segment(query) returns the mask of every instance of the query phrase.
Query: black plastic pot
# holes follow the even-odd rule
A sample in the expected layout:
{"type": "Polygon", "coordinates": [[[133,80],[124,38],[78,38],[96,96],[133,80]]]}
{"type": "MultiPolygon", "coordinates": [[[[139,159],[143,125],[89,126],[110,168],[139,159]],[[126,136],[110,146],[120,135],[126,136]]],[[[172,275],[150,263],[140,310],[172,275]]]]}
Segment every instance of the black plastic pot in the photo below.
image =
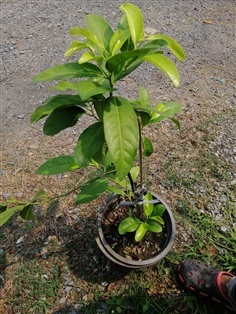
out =
{"type": "Polygon", "coordinates": [[[150,266],[155,264],[162,260],[167,254],[170,250],[173,244],[175,236],[175,221],[172,213],[169,207],[164,200],[155,193],[151,192],[153,196],[153,199],[157,200],[164,205],[166,209],[162,217],[165,223],[165,227],[166,237],[165,241],[160,251],[153,257],[149,259],[140,261],[130,260],[121,256],[114,251],[109,245],[106,241],[103,231],[102,226],[103,214],[107,207],[108,206],[117,199],[117,195],[112,195],[105,200],[104,204],[100,207],[97,220],[98,236],[96,239],[97,244],[106,257],[108,257],[110,260],[119,265],[130,268],[140,268],[150,266]]]}

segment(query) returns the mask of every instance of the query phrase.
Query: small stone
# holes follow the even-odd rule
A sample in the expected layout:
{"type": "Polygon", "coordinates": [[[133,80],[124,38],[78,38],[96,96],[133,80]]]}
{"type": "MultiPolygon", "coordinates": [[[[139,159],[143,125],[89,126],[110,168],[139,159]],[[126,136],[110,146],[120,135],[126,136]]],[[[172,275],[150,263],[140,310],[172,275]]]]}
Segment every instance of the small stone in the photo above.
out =
{"type": "Polygon", "coordinates": [[[4,257],[5,256],[5,252],[3,248],[0,248],[0,257],[4,257]]]}
{"type": "Polygon", "coordinates": [[[62,304],[66,302],[66,298],[64,297],[62,297],[59,302],[61,304],[62,304]]]}
{"type": "Polygon", "coordinates": [[[69,293],[72,289],[74,287],[68,286],[64,289],[64,293],[69,293]]]}
{"type": "Polygon", "coordinates": [[[24,117],[24,115],[22,114],[20,115],[18,115],[17,118],[19,119],[23,119],[24,117]]]}
{"type": "Polygon", "coordinates": [[[228,228],[224,226],[221,226],[220,229],[221,232],[226,233],[228,230],[228,228]]]}

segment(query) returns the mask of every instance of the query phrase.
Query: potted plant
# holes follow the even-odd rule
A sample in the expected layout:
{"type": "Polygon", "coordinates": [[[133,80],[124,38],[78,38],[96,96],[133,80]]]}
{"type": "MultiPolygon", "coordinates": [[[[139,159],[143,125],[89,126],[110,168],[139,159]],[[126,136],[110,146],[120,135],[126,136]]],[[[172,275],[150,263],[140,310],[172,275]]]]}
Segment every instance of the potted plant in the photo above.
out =
{"type": "MultiPolygon", "coordinates": [[[[179,73],[174,63],[163,53],[167,49],[180,60],[184,60],[184,52],[180,45],[173,39],[162,34],[146,35],[144,31],[142,12],[138,7],[130,3],[123,3],[120,8],[123,14],[118,24],[117,30],[113,31],[111,27],[103,17],[96,15],[86,15],[88,28],[77,27],[70,30],[70,34],[77,37],[66,51],[65,56],[70,56],[79,51],[83,51],[78,61],[66,63],[50,68],[40,73],[34,78],[32,82],[58,81],[54,87],[61,93],[49,98],[32,113],[31,123],[35,123],[41,119],[46,118],[43,127],[44,134],[52,136],[67,128],[75,125],[79,119],[87,115],[95,120],[79,134],[74,156],[60,156],[49,160],[39,167],[36,173],[50,175],[89,167],[94,170],[94,174],[89,181],[75,188],[79,190],[76,200],[77,205],[94,200],[105,191],[113,193],[100,209],[98,216],[98,236],[97,241],[102,251],[114,261],[128,267],[140,267],[152,264],[165,256],[173,242],[175,227],[173,216],[167,204],[156,194],[147,190],[143,182],[142,160],[145,156],[149,156],[153,153],[152,141],[143,135],[143,129],[153,124],[169,118],[179,127],[179,122],[172,116],[180,111],[180,105],[175,102],[166,102],[160,103],[153,107],[146,90],[140,86],[140,97],[136,100],[132,100],[122,97],[116,83],[129,75],[144,62],[150,63],[159,69],[170,78],[176,88],[179,84],[179,73]],[[146,261],[139,255],[143,243],[146,243],[145,251],[151,246],[151,254],[146,261]],[[119,242],[126,242],[123,252],[125,256],[120,256],[113,248],[118,246],[119,242]],[[119,236],[109,234],[109,230],[115,229],[119,236]],[[138,252],[138,257],[129,257],[130,250],[134,256],[138,252]],[[67,89],[71,93],[64,93],[67,89]]],[[[23,202],[7,210],[7,204],[3,204],[0,219],[4,222],[16,211],[20,211],[21,217],[31,219],[33,215],[33,203],[46,195],[42,191],[35,196],[31,202],[23,202]]]]}

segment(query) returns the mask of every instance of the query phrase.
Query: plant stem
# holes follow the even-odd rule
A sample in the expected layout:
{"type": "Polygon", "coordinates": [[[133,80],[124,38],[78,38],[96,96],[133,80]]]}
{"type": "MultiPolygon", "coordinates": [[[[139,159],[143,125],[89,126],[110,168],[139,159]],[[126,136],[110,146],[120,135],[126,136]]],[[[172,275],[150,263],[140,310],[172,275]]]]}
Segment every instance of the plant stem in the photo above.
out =
{"type": "Polygon", "coordinates": [[[140,115],[138,118],[139,134],[139,158],[140,174],[140,185],[141,189],[143,185],[143,179],[142,162],[142,135],[141,133],[142,123],[140,115]]]}
{"type": "Polygon", "coordinates": [[[134,183],[132,178],[130,172],[128,174],[128,178],[130,182],[132,191],[134,194],[135,190],[134,183]]]}

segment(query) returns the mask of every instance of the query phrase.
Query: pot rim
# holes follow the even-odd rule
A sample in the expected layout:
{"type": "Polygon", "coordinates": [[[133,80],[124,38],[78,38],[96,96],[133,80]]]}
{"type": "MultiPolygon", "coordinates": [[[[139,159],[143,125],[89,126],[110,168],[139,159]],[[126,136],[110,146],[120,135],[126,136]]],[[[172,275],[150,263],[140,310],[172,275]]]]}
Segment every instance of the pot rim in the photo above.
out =
{"type": "Polygon", "coordinates": [[[163,247],[160,252],[159,252],[153,257],[149,259],[140,261],[132,260],[128,259],[121,256],[114,251],[107,242],[104,235],[102,228],[102,224],[103,214],[105,208],[114,198],[119,195],[112,194],[105,200],[103,204],[99,209],[97,220],[98,236],[96,240],[100,248],[104,254],[114,262],[121,265],[128,267],[142,267],[149,266],[156,263],[164,258],[170,250],[173,244],[175,236],[176,231],[175,220],[173,214],[171,210],[165,201],[158,195],[154,192],[150,191],[152,195],[164,205],[166,209],[164,213],[164,217],[163,218],[167,227],[167,238],[163,247]]]}

